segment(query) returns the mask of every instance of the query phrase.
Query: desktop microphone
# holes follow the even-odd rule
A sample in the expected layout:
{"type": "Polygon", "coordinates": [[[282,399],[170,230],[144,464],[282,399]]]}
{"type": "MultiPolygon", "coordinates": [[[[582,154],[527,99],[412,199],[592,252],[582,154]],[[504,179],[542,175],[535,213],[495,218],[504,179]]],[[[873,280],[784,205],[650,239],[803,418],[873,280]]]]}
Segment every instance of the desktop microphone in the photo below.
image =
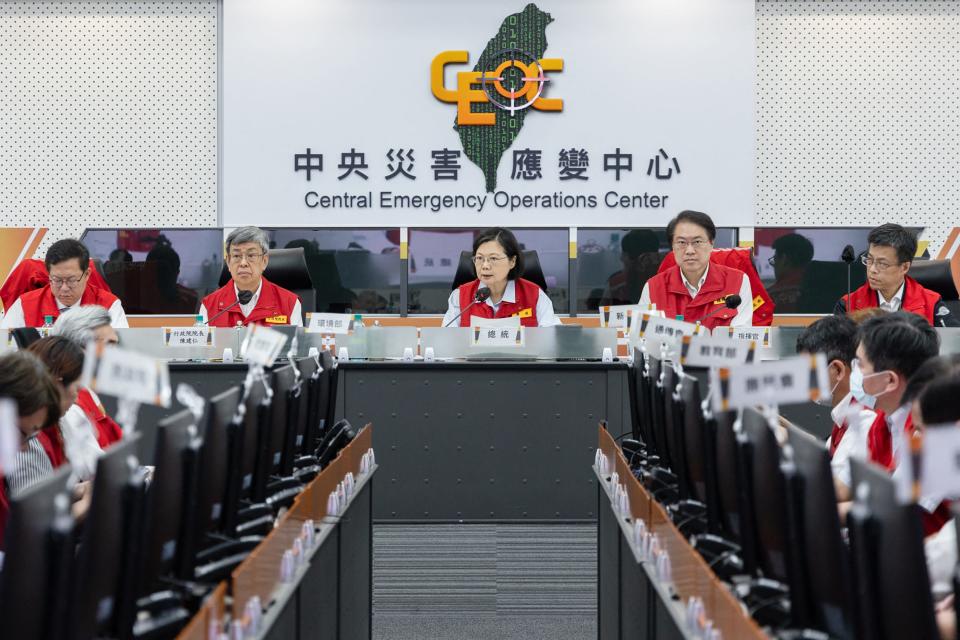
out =
{"type": "Polygon", "coordinates": [[[696,323],[701,325],[703,321],[710,317],[727,309],[736,309],[742,302],[741,296],[737,294],[732,294],[734,295],[727,296],[724,302],[724,306],[717,309],[707,314],[696,323]]]}
{"type": "Polygon", "coordinates": [[[852,245],[848,244],[842,249],[841,259],[847,266],[847,303],[848,305],[851,293],[851,274],[852,264],[855,259],[855,251],[852,245]]]}
{"type": "Polygon", "coordinates": [[[208,320],[205,324],[209,325],[213,321],[236,306],[249,303],[253,296],[253,292],[239,289],[236,301],[216,314],[208,320]]]}
{"type": "Polygon", "coordinates": [[[468,310],[477,303],[481,303],[485,301],[490,297],[491,293],[488,287],[484,286],[484,287],[479,288],[475,295],[474,300],[457,314],[451,321],[444,325],[444,328],[449,327],[468,310]]]}

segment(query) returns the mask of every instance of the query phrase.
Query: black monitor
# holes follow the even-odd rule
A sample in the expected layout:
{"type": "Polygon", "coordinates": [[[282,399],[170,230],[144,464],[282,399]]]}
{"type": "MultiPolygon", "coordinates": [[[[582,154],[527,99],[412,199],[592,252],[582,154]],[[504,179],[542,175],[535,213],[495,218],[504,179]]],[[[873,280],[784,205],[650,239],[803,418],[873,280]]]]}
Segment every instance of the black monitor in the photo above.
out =
{"type": "Polygon", "coordinates": [[[709,506],[708,489],[707,458],[706,426],[701,406],[702,400],[699,380],[686,374],[682,377],[680,394],[683,405],[682,419],[685,465],[679,472],[684,476],[693,498],[709,506]]]}
{"type": "Polygon", "coordinates": [[[192,489],[187,487],[191,494],[185,515],[184,532],[177,573],[181,579],[191,579],[193,572],[196,554],[207,544],[208,535],[223,531],[224,511],[228,479],[230,431],[240,396],[240,387],[233,387],[210,399],[207,405],[202,445],[200,451],[195,484],[192,489]]]}
{"type": "Polygon", "coordinates": [[[634,363],[635,375],[634,380],[637,411],[637,428],[640,433],[635,433],[634,437],[646,445],[649,453],[656,453],[656,448],[652,431],[652,420],[650,400],[651,396],[650,381],[646,373],[643,351],[635,347],[634,352],[634,363]]]}
{"type": "Polygon", "coordinates": [[[239,469],[239,498],[260,502],[265,497],[261,494],[254,496],[254,489],[258,485],[257,481],[259,450],[259,444],[262,440],[261,433],[265,431],[269,402],[266,398],[265,384],[270,384],[270,374],[264,372],[264,380],[258,380],[253,382],[244,404],[246,409],[239,433],[240,440],[239,455],[240,464],[239,469]]]}
{"type": "Polygon", "coordinates": [[[299,359],[297,364],[300,374],[300,385],[293,391],[291,399],[294,412],[292,419],[292,428],[288,430],[288,441],[285,445],[284,457],[281,463],[281,476],[288,477],[293,473],[297,456],[307,449],[308,435],[311,430],[311,425],[315,425],[317,420],[317,394],[319,390],[318,362],[313,356],[299,359]]]}
{"type": "Polygon", "coordinates": [[[794,492],[799,508],[795,521],[800,530],[796,537],[800,540],[801,562],[804,567],[806,599],[810,606],[810,624],[828,633],[833,637],[846,638],[853,636],[854,620],[851,612],[853,603],[849,553],[842,536],[829,453],[823,443],[803,430],[791,425],[788,429],[788,441],[799,488],[794,492]]]}
{"type": "Polygon", "coordinates": [[[287,442],[292,442],[290,435],[296,427],[290,420],[296,420],[296,409],[292,406],[295,399],[292,394],[295,380],[294,368],[291,364],[275,368],[272,373],[272,390],[273,394],[269,412],[268,429],[262,449],[260,477],[265,484],[269,482],[270,476],[279,475],[287,442]]]}
{"type": "MultiPolygon", "coordinates": [[[[869,563],[874,578],[865,588],[872,589],[871,597],[860,600],[873,608],[862,611],[862,615],[873,617],[884,638],[937,638],[938,634],[924,548],[923,529],[918,505],[898,502],[893,480],[883,468],[851,458],[853,492],[858,502],[865,506],[869,533],[867,540],[853,540],[867,545],[866,553],[854,550],[858,562],[865,561],[869,563]]],[[[867,573],[858,568],[857,575],[867,573]]]]}
{"type": "Polygon", "coordinates": [[[716,414],[713,436],[714,467],[717,479],[718,517],[720,528],[720,535],[740,544],[742,558],[746,571],[751,574],[756,573],[757,562],[754,547],[755,536],[753,524],[744,507],[747,498],[743,480],[741,476],[740,451],[737,434],[734,429],[737,413],[728,411],[716,414]]]}
{"type": "Polygon", "coordinates": [[[324,383],[321,387],[320,408],[320,414],[323,421],[320,429],[325,430],[333,426],[336,414],[336,404],[338,389],[338,380],[337,369],[332,354],[328,351],[321,351],[321,364],[323,368],[323,377],[324,383]]]}
{"type": "Polygon", "coordinates": [[[672,469],[672,462],[669,455],[668,445],[664,423],[664,408],[663,391],[660,384],[661,372],[664,365],[658,358],[648,355],[648,362],[649,380],[651,429],[657,454],[660,456],[661,466],[672,469]]]}
{"type": "Polygon", "coordinates": [[[139,595],[145,595],[160,587],[162,577],[170,575],[173,571],[177,556],[184,510],[187,473],[191,462],[195,464],[199,451],[199,444],[196,437],[196,419],[190,410],[183,410],[160,421],[157,426],[153,477],[147,489],[139,595]]]}
{"type": "MultiPolygon", "coordinates": [[[[9,518],[5,532],[5,554],[3,568],[0,578],[0,623],[5,638],[50,638],[56,633],[52,627],[56,621],[54,613],[57,602],[51,595],[56,583],[63,580],[70,568],[57,562],[61,550],[53,544],[52,530],[69,512],[70,499],[68,481],[72,470],[69,465],[63,465],[50,475],[11,496],[9,518]]],[[[69,540],[70,526],[68,521],[63,528],[69,540]]]]}
{"type": "Polygon", "coordinates": [[[72,638],[112,637],[120,631],[117,627],[117,614],[122,610],[127,610],[134,596],[128,590],[133,554],[139,551],[131,539],[139,524],[142,486],[143,480],[136,453],[140,434],[132,434],[107,449],[97,462],[90,507],[83,524],[82,542],[77,553],[75,577],[70,602],[74,612],[71,618],[72,638]],[[128,573],[126,580],[122,574],[125,569],[128,573]]]}
{"type": "Polygon", "coordinates": [[[685,464],[685,453],[683,445],[682,417],[682,404],[673,397],[680,379],[672,363],[662,364],[663,376],[662,394],[663,400],[663,417],[662,424],[668,455],[672,469],[677,478],[678,488],[681,498],[687,499],[691,496],[684,468],[685,464]]]}

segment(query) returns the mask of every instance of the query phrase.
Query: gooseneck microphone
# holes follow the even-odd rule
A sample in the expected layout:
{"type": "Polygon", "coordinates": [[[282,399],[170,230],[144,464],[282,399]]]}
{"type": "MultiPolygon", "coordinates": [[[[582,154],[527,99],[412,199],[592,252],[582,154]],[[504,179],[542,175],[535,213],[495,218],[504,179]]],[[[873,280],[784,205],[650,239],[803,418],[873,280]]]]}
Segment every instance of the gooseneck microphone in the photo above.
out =
{"type": "Polygon", "coordinates": [[[707,314],[696,323],[702,325],[703,321],[716,314],[727,309],[735,309],[739,307],[742,302],[741,296],[737,294],[733,294],[726,297],[724,302],[724,306],[717,309],[707,314]]]}
{"type": "Polygon", "coordinates": [[[847,291],[846,304],[849,305],[851,290],[851,276],[852,264],[855,260],[855,251],[852,245],[848,244],[842,249],[841,259],[847,266],[847,291]]]}
{"type": "Polygon", "coordinates": [[[444,329],[450,326],[475,304],[485,302],[490,297],[491,293],[490,289],[485,286],[480,288],[479,288],[474,297],[474,300],[457,314],[451,321],[444,325],[444,329]]]}
{"type": "Polygon", "coordinates": [[[249,303],[253,296],[253,292],[239,289],[236,301],[220,311],[204,323],[208,325],[234,307],[242,304],[244,305],[249,303]]]}

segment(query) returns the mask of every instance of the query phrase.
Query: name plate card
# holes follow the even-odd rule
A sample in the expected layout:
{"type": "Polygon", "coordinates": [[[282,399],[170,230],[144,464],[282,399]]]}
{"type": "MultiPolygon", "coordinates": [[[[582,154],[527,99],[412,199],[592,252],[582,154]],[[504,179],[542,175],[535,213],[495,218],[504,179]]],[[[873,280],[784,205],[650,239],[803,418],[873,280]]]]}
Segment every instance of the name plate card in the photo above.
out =
{"type": "Polygon", "coordinates": [[[686,322],[657,316],[644,312],[637,327],[639,337],[644,340],[647,353],[655,357],[660,357],[662,350],[662,345],[666,345],[668,353],[673,354],[677,353],[683,337],[704,334],[709,334],[709,330],[701,325],[686,322]]]}
{"type": "Polygon", "coordinates": [[[920,488],[923,495],[933,495],[948,499],[960,498],[960,423],[953,424],[929,425],[923,431],[920,471],[920,488]]]}
{"type": "Polygon", "coordinates": [[[163,331],[164,341],[164,346],[169,347],[212,347],[213,343],[213,333],[208,326],[197,326],[193,327],[165,327],[163,331]]]}
{"type": "Polygon", "coordinates": [[[133,351],[110,345],[99,344],[91,342],[87,348],[81,382],[98,394],[112,395],[122,400],[165,407],[169,407],[171,396],[168,367],[165,361],[133,351]]]}
{"type": "Polygon", "coordinates": [[[525,345],[525,332],[524,327],[495,328],[478,327],[472,328],[470,334],[472,347],[521,348],[525,345]]]}
{"type": "Polygon", "coordinates": [[[640,305],[615,305],[613,306],[603,306],[599,308],[600,327],[605,328],[624,328],[628,334],[633,325],[641,316],[640,305]]]}
{"type": "Polygon", "coordinates": [[[272,366],[284,347],[287,339],[286,335],[278,331],[257,325],[250,325],[241,350],[241,355],[247,362],[265,367],[272,366]]]}
{"type": "Polygon", "coordinates": [[[711,369],[710,378],[714,410],[718,412],[761,405],[771,405],[797,403],[813,401],[829,393],[825,356],[821,353],[814,356],[801,356],[777,360],[711,369]]]}
{"type": "Polygon", "coordinates": [[[503,318],[490,318],[492,319],[471,316],[471,328],[494,328],[498,329],[507,328],[517,328],[521,326],[521,320],[519,316],[515,316],[503,318]]]}
{"type": "Polygon", "coordinates": [[[724,337],[701,335],[683,336],[681,346],[680,361],[683,366],[713,367],[729,367],[746,363],[753,361],[756,347],[756,343],[752,341],[732,339],[724,337]]]}
{"type": "Polygon", "coordinates": [[[763,326],[746,326],[736,327],[730,326],[728,327],[719,327],[713,330],[713,335],[727,337],[732,339],[752,341],[756,342],[757,348],[772,348],[771,331],[771,327],[763,326]]]}
{"type": "Polygon", "coordinates": [[[348,314],[318,313],[310,313],[309,322],[306,329],[306,333],[341,334],[348,334],[351,328],[353,317],[348,314]]]}

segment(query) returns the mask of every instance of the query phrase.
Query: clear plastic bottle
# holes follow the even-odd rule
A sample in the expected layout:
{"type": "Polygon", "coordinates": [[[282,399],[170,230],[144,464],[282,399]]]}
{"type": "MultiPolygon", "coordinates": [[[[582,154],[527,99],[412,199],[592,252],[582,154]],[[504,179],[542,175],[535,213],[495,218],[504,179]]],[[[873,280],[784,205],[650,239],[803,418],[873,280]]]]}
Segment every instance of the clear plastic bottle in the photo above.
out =
{"type": "Polygon", "coordinates": [[[198,314],[195,317],[195,321],[194,326],[204,326],[207,324],[204,320],[202,315],[198,314]]]}
{"type": "Polygon", "coordinates": [[[44,318],[43,328],[48,329],[53,327],[54,321],[54,317],[51,315],[45,315],[44,318]]]}
{"type": "Polygon", "coordinates": [[[366,327],[361,314],[355,314],[353,320],[353,325],[354,329],[361,327],[366,327]]]}

